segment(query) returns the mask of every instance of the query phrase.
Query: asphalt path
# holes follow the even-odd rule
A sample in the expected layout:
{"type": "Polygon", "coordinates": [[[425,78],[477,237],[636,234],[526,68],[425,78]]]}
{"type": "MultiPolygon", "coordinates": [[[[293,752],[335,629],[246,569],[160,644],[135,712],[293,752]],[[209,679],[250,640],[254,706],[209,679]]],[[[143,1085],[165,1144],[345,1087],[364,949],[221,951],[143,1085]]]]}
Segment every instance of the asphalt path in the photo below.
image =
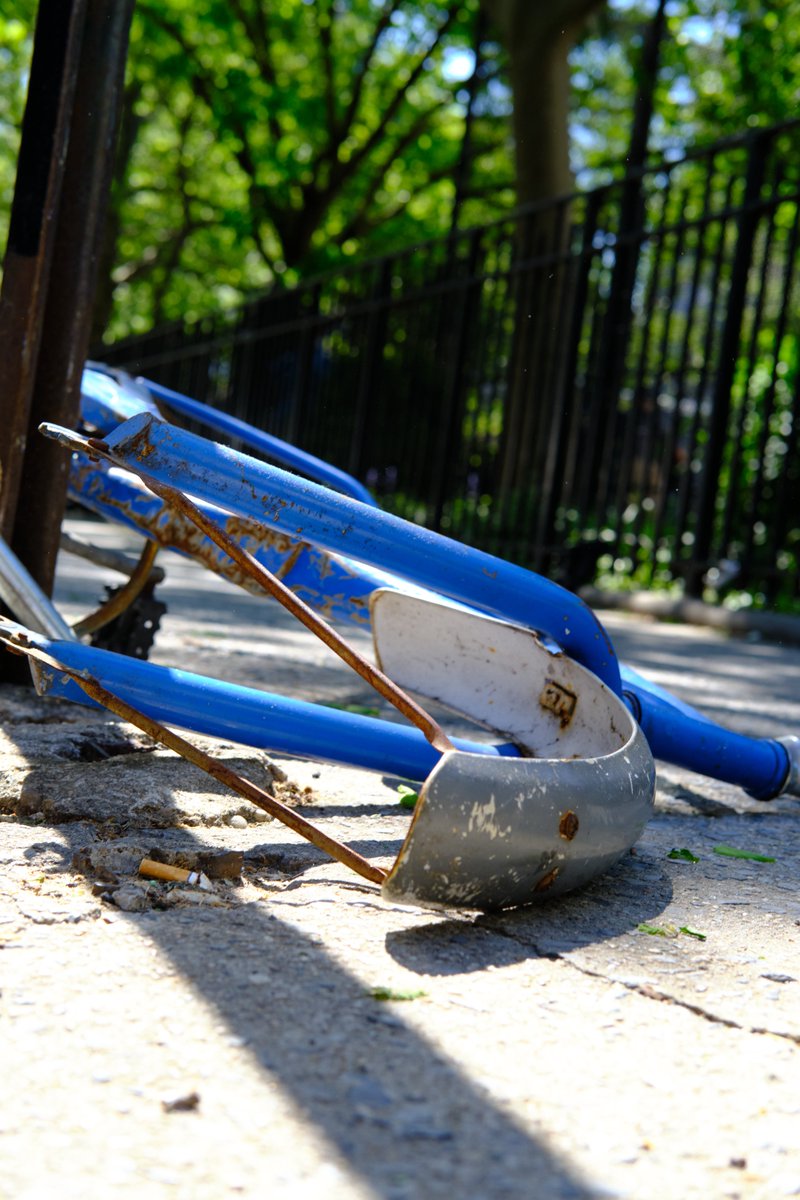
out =
{"type": "MultiPolygon", "coordinates": [[[[0,1010],[4,1073],[0,1102],[0,1196],[7,1198],[263,1196],[408,1200],[464,1197],[776,1197],[800,1195],[800,910],[797,800],[757,803],[726,785],[671,767],[659,767],[657,811],[631,855],[582,892],[508,913],[434,912],[385,902],[378,891],[166,752],[154,752],[103,714],[8,688],[0,697],[3,767],[0,801],[0,1010]],[[217,880],[211,894],[143,882],[135,868],[145,853],[193,868],[223,850],[243,853],[242,881],[217,880]],[[723,844],[768,861],[720,855],[723,844]],[[686,848],[696,861],[669,855],[686,848]]],[[[161,594],[169,606],[153,659],[314,701],[383,707],[353,674],[271,602],[240,593],[171,554],[161,594]]],[[[614,613],[605,622],[623,659],[730,727],[762,737],[800,731],[800,650],[614,613]]],[[[325,829],[381,864],[393,861],[409,823],[394,779],[303,760],[278,759],[230,744],[208,748],[284,794],[325,829]]],[[[112,575],[65,556],[59,566],[57,601],[70,620],[84,613],[112,575]]],[[[118,546],[118,531],[74,521],[72,531],[118,546]]]]}

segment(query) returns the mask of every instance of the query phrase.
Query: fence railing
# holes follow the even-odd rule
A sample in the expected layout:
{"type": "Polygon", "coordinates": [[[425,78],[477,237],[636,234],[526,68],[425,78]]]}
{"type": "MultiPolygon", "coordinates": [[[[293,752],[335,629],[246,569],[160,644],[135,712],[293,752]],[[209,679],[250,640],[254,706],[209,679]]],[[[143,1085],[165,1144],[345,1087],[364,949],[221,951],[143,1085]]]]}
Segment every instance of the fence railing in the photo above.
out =
{"type": "Polygon", "coordinates": [[[751,133],[603,187],[514,214],[504,220],[253,300],[238,310],[189,326],[164,329],[105,348],[104,358],[245,418],[354,473],[375,490],[385,508],[578,586],[600,570],[640,582],[681,580],[694,596],[710,585],[752,589],[770,603],[800,603],[800,122],[751,133]]]}

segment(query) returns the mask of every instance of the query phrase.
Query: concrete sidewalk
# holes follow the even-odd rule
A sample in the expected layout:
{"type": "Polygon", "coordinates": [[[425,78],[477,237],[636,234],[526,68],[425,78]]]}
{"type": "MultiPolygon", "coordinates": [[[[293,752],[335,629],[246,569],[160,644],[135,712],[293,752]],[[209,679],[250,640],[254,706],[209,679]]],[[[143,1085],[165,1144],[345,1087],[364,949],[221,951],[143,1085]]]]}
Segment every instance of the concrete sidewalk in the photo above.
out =
{"type": "MultiPolygon", "coordinates": [[[[263,1196],[396,1200],[581,1197],[776,1197],[800,1195],[800,808],[791,800],[759,804],[728,787],[670,767],[659,771],[658,813],[629,858],[585,891],[526,910],[488,917],[458,912],[439,914],[386,904],[373,889],[165,752],[149,750],[104,715],[9,689],[0,693],[3,763],[0,809],[0,1031],[4,1077],[0,1110],[0,1198],[37,1198],[263,1196]],[[211,897],[154,884],[140,892],[136,863],[152,850],[191,867],[213,850],[244,852],[242,883],[219,880],[211,897]],[[128,912],[102,897],[113,875],[142,910],[128,912]],[[759,853],[775,862],[740,861],[713,853],[720,843],[759,853]],[[686,847],[699,862],[669,859],[670,849],[686,847]]],[[[165,555],[167,615],[153,659],[314,700],[383,706],[329,653],[272,603],[238,593],[187,563],[165,555]]],[[[726,640],[715,633],[610,613],[607,624],[624,659],[733,728],[763,736],[800,731],[800,651],[769,643],[726,640]]],[[[393,860],[409,820],[392,779],[217,746],[256,780],[271,780],[321,826],[385,866],[393,860]]],[[[84,613],[109,575],[67,558],[59,571],[59,602],[68,617],[84,613]]],[[[119,531],[92,525],[90,535],[119,544],[119,531]]]]}

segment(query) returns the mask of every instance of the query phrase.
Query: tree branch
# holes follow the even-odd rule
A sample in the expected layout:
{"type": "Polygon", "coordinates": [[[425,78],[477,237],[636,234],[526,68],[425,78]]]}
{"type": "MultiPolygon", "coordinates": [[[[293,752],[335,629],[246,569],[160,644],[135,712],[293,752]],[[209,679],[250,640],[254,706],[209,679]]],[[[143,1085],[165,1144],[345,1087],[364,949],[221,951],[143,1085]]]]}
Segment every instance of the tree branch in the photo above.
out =
{"type": "MultiPolygon", "coordinates": [[[[243,0],[229,0],[231,9],[244,28],[253,50],[253,58],[264,80],[277,91],[277,78],[272,56],[268,29],[266,23],[266,5],[256,3],[255,12],[249,12],[243,0]]],[[[268,106],[266,117],[271,136],[276,143],[283,135],[283,129],[280,123],[277,106],[268,106]]]]}
{"type": "MultiPolygon", "coordinates": [[[[354,215],[340,235],[342,240],[359,235],[359,230],[376,195],[387,174],[404,150],[414,143],[424,129],[435,112],[444,106],[444,102],[440,102],[422,113],[394,146],[390,156],[376,172],[354,215]]],[[[454,169],[454,163],[445,165],[437,171],[429,174],[429,180],[436,182],[452,174],[454,169]]]]}
{"type": "Polygon", "coordinates": [[[353,69],[354,84],[349,101],[343,114],[341,122],[336,132],[335,144],[331,147],[333,156],[347,136],[359,107],[364,83],[371,62],[382,36],[391,23],[392,18],[402,5],[402,0],[393,0],[383,10],[373,30],[373,35],[360,60],[353,69]]]}
{"type": "MultiPolygon", "coordinates": [[[[187,39],[178,25],[160,12],[156,13],[151,10],[149,14],[156,24],[178,44],[192,68],[187,76],[194,95],[204,104],[215,120],[217,109],[225,109],[228,125],[239,141],[239,146],[232,152],[239,166],[252,182],[249,191],[251,197],[256,186],[257,164],[252,149],[246,125],[238,114],[225,101],[224,93],[215,88],[212,82],[197,60],[197,48],[187,39]]],[[[269,199],[264,189],[258,188],[260,210],[275,227],[279,226],[281,218],[281,209],[269,199]]],[[[254,238],[259,241],[254,225],[254,238]]]]}
{"type": "Polygon", "coordinates": [[[454,19],[460,6],[455,2],[450,7],[444,20],[430,43],[419,58],[403,84],[399,86],[385,110],[378,124],[366,140],[345,163],[338,160],[333,166],[328,191],[335,194],[341,187],[358,169],[384,137],[386,131],[410,90],[420,77],[425,69],[425,63],[442,38],[454,19]]]}
{"type": "Polygon", "coordinates": [[[326,117],[328,129],[328,141],[329,151],[337,133],[337,124],[335,94],[334,63],[332,37],[334,16],[331,0],[327,0],[326,11],[322,11],[322,0],[318,1],[313,7],[319,39],[322,60],[326,117]]]}
{"type": "Polygon", "coordinates": [[[375,216],[375,220],[369,220],[364,212],[357,228],[351,223],[340,236],[342,242],[349,237],[356,237],[363,236],[376,226],[392,220],[406,210],[413,200],[424,194],[428,189],[445,179],[452,177],[453,167],[449,165],[430,173],[424,183],[410,193],[406,199],[389,210],[383,210],[375,216]]]}

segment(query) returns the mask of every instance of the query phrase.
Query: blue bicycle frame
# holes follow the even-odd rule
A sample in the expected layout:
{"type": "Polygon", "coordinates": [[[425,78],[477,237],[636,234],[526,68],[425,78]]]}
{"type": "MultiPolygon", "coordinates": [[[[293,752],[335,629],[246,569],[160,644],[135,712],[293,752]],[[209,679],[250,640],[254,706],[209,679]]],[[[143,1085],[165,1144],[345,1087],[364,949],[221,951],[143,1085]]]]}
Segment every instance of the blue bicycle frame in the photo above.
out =
{"type": "MultiPolygon", "coordinates": [[[[409,590],[409,584],[481,612],[544,633],[624,699],[641,726],[656,757],[738,785],[760,799],[771,798],[796,781],[794,740],[754,739],[724,729],[618,664],[610,638],[590,609],[575,596],[540,576],[384,513],[374,507],[159,421],[143,412],[109,434],[106,441],[115,462],[187,492],[226,522],[236,519],[254,523],[248,533],[257,542],[257,529],[265,527],[282,539],[280,546],[266,534],[264,552],[292,562],[292,570],[308,555],[296,578],[285,577],[313,606],[364,624],[369,596],[378,586],[409,590]],[[330,584],[329,564],[340,572],[330,584]],[[336,591],[345,578],[348,591],[336,591]]],[[[125,476],[76,458],[72,486],[81,500],[111,516],[125,510],[125,519],[152,537],[160,522],[168,529],[170,517],[158,500],[145,494],[125,476]],[[125,502],[120,504],[119,489],[129,492],[125,502]],[[131,489],[139,495],[132,504],[131,489]]],[[[206,562],[220,570],[220,552],[214,547],[206,562]]]]}

